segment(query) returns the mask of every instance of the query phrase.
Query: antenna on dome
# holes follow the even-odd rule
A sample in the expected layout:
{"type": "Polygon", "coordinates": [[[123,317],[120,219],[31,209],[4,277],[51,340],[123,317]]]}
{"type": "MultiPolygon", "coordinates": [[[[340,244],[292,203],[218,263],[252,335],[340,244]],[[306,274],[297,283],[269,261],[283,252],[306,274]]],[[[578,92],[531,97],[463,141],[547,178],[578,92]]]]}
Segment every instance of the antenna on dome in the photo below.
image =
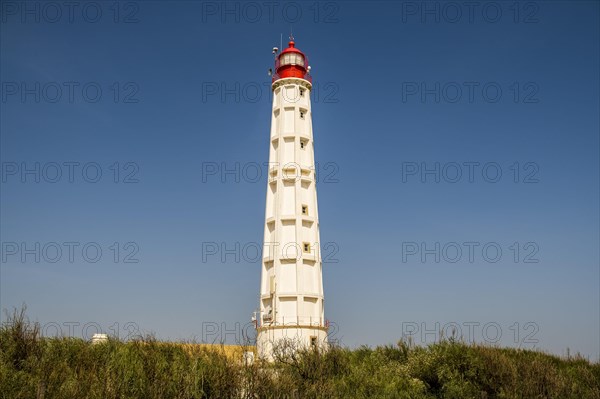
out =
{"type": "Polygon", "coordinates": [[[292,41],[294,41],[292,26],[291,24],[290,27],[290,34],[289,39],[292,41]]]}

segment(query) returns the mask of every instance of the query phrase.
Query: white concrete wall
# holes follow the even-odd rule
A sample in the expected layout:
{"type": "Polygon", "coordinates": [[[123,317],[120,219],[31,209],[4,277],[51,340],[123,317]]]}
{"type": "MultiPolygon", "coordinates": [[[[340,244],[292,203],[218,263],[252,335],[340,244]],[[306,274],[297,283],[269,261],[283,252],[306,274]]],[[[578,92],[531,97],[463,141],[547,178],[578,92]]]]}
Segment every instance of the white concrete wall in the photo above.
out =
{"type": "Polygon", "coordinates": [[[273,360],[273,347],[277,345],[288,345],[293,348],[297,349],[310,347],[311,343],[311,337],[315,337],[317,346],[321,349],[326,349],[328,344],[326,330],[321,328],[312,328],[308,327],[302,328],[272,328],[259,331],[257,339],[257,351],[260,358],[273,360]]]}
{"type": "Polygon", "coordinates": [[[316,339],[318,346],[325,346],[327,340],[322,279],[322,271],[316,186],[310,93],[311,85],[306,79],[284,78],[273,83],[273,99],[269,162],[272,168],[267,189],[264,238],[270,249],[275,246],[274,256],[269,256],[269,249],[265,247],[262,268],[260,309],[257,342],[259,356],[269,358],[272,345],[282,339],[293,339],[296,346],[311,345],[311,338],[316,339]],[[266,316],[269,309],[273,310],[270,319],[266,316]],[[305,243],[310,247],[307,253],[304,247],[305,243]],[[302,88],[304,95],[299,95],[302,88]]]}

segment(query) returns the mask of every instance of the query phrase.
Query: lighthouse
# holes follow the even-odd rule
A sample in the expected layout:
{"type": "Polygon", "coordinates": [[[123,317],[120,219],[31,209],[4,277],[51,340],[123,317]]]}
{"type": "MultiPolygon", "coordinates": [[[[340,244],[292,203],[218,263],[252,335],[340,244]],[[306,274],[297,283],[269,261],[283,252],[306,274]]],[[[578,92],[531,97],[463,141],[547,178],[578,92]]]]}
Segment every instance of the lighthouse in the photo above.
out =
{"type": "Polygon", "coordinates": [[[328,324],[324,317],[324,302],[317,199],[312,116],[310,96],[312,81],[307,55],[295,47],[294,39],[290,37],[288,47],[281,52],[275,47],[275,70],[271,71],[273,96],[269,145],[269,163],[264,232],[264,246],[261,272],[259,309],[255,318],[257,330],[257,352],[259,357],[270,360],[276,348],[326,347],[328,324]]]}

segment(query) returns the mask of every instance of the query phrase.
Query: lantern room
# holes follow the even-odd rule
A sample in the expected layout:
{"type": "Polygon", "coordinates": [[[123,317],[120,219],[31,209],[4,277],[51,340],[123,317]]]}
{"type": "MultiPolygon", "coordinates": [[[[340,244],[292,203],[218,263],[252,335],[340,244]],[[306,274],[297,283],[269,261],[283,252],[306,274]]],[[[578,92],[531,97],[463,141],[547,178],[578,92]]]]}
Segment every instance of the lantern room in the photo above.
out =
{"type": "Polygon", "coordinates": [[[276,56],[275,63],[275,72],[272,77],[272,81],[274,82],[279,79],[286,78],[299,78],[311,81],[312,80],[309,74],[310,68],[308,65],[308,59],[305,54],[296,48],[295,47],[295,43],[293,39],[291,39],[288,44],[288,48],[284,49],[281,53],[276,56]]]}

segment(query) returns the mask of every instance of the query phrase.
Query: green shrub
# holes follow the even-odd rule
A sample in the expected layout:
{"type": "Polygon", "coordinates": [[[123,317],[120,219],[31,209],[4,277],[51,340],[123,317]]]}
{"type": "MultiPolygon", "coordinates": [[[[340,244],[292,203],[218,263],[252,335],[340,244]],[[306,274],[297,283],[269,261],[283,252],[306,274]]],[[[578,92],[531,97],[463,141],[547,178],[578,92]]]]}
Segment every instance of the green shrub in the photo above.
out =
{"type": "Polygon", "coordinates": [[[535,351],[464,344],[450,340],[423,347],[413,346],[406,342],[373,348],[363,346],[354,350],[333,346],[326,350],[288,348],[272,363],[255,362],[248,366],[221,348],[189,344],[157,342],[152,336],[127,343],[112,339],[105,343],[94,345],[81,339],[40,337],[39,325],[27,321],[24,309],[12,314],[0,329],[0,399],[38,398],[43,399],[84,398],[97,399],[138,398],[142,399],[261,398],[366,398],[422,399],[437,398],[511,398],[600,398],[600,364],[590,362],[579,356],[565,359],[535,351]]]}

